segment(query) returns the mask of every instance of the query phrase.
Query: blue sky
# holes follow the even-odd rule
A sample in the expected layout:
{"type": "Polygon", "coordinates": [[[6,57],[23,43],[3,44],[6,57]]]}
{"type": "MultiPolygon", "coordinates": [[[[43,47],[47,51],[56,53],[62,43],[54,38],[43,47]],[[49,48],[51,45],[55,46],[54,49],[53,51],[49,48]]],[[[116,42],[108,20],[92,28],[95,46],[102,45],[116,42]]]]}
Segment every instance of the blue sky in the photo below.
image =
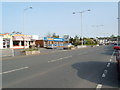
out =
{"type": "Polygon", "coordinates": [[[92,11],[83,13],[83,36],[88,37],[111,36],[112,34],[117,35],[118,31],[118,24],[117,20],[118,14],[118,3],[116,2],[30,2],[22,2],[5,2],[3,3],[2,4],[2,19],[3,27],[2,32],[8,32],[17,31],[22,32],[25,34],[40,35],[41,37],[45,36],[48,32],[52,33],[56,33],[62,36],[66,34],[71,35],[69,36],[81,35],[81,25],[80,20],[81,22],[80,14],[72,14],[73,11],[77,12],[89,9],[92,11]],[[26,8],[30,6],[34,7],[33,8],[33,9],[24,11],[25,7],[26,8]],[[93,27],[93,25],[103,25],[105,26],[97,27],[93,27]],[[24,21],[24,26],[23,24],[24,21]]]}

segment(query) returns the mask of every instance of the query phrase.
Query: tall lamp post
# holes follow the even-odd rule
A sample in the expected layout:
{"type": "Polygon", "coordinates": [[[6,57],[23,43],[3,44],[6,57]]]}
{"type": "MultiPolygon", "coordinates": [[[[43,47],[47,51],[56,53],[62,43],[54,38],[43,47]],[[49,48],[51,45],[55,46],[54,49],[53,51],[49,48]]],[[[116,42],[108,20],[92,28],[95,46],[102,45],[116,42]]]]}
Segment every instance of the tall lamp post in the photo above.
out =
{"type": "Polygon", "coordinates": [[[30,10],[28,9],[32,9],[31,5],[30,7],[24,9],[23,12],[23,30],[24,32],[24,28],[25,16],[25,11],[30,10]]]}
{"type": "Polygon", "coordinates": [[[105,25],[100,24],[102,25],[92,25],[92,27],[96,27],[98,32],[100,30],[97,28],[102,27],[102,32],[103,30],[103,26],[105,25]]]}
{"type": "Polygon", "coordinates": [[[118,18],[118,30],[117,41],[117,47],[119,44],[119,42],[120,38],[119,40],[120,34],[119,36],[120,32],[120,28],[119,23],[120,25],[119,21],[120,23],[120,18],[118,16],[117,20],[118,18]]]}
{"type": "MultiPolygon", "coordinates": [[[[25,8],[23,11],[23,33],[25,30],[24,31],[24,26],[25,24],[24,25],[25,19],[24,21],[25,17],[25,11],[30,10],[28,9],[32,9],[31,5],[30,7],[25,8]]],[[[24,50],[25,48],[25,43],[26,45],[24,38],[24,36],[22,36],[24,43],[24,50]]]]}
{"type": "Polygon", "coordinates": [[[81,33],[82,45],[83,48],[83,38],[82,31],[83,31],[82,28],[83,30],[82,26],[83,22],[82,24],[82,15],[84,12],[91,11],[89,8],[88,10],[86,10],[79,12],[73,12],[73,14],[79,13],[81,16],[81,33]]]}
{"type": "MultiPolygon", "coordinates": [[[[102,25],[93,25],[91,26],[97,28],[98,33],[100,33],[99,30],[98,28],[101,27],[102,27],[101,30],[103,31],[103,26],[105,25],[101,24],[102,25]]],[[[106,41],[105,40],[105,35],[103,35],[104,37],[102,41],[103,44],[104,42],[104,45],[106,41]]],[[[98,36],[95,36],[98,37],[99,36],[99,37],[103,37],[101,35],[101,33],[100,36],[98,34],[98,36]]]]}

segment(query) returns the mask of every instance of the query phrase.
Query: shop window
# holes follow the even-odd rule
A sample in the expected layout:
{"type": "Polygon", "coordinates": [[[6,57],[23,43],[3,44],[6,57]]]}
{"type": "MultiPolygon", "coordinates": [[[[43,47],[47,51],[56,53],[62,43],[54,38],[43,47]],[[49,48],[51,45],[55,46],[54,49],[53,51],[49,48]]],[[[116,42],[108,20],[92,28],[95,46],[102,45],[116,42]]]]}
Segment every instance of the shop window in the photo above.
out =
{"type": "Polygon", "coordinates": [[[24,46],[24,41],[21,41],[21,46],[24,46]]]}
{"type": "Polygon", "coordinates": [[[27,47],[27,43],[28,43],[26,40],[26,45],[27,47]]]}
{"type": "Polygon", "coordinates": [[[13,46],[19,46],[20,41],[13,41],[13,46]]]}

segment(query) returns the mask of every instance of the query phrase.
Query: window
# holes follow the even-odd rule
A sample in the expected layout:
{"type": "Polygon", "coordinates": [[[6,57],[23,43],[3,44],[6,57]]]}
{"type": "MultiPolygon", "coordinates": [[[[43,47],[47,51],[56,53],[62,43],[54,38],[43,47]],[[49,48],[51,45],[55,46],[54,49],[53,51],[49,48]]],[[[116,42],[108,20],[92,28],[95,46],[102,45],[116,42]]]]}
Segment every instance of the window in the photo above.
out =
{"type": "Polygon", "coordinates": [[[24,46],[24,41],[21,41],[21,46],[24,46]]]}
{"type": "Polygon", "coordinates": [[[13,46],[19,46],[20,41],[13,41],[13,46]]]}

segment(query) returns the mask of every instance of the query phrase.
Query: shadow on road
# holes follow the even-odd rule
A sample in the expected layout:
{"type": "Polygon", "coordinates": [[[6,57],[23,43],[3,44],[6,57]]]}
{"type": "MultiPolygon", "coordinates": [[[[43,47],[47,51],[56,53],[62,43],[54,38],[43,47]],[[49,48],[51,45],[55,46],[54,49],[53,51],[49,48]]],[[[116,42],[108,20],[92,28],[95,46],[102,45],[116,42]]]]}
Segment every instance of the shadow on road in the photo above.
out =
{"type": "Polygon", "coordinates": [[[79,78],[80,77],[81,78],[97,84],[101,83],[106,86],[111,87],[120,87],[117,85],[120,85],[120,81],[119,83],[118,78],[116,67],[117,69],[116,64],[117,63],[111,63],[111,65],[108,69],[107,66],[106,68],[107,62],[99,62],[93,61],[89,61],[87,62],[82,62],[73,64],[72,67],[77,70],[77,74],[79,78]],[[102,78],[102,75],[105,69],[109,70],[108,71],[108,72],[105,78],[102,78]]]}

